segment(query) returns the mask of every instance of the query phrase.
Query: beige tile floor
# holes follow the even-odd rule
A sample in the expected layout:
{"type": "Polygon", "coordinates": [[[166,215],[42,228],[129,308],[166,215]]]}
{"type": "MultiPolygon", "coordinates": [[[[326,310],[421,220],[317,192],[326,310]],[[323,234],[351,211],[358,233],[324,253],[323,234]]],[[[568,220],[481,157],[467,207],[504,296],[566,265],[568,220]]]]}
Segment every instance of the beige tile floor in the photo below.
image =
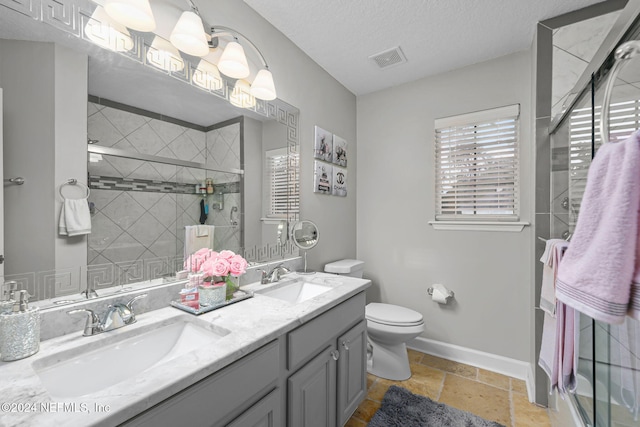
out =
{"type": "Polygon", "coordinates": [[[390,381],[368,374],[368,394],[347,423],[345,427],[362,427],[366,425],[380,406],[383,397],[388,387],[394,384],[405,388],[416,394],[427,396],[431,399],[500,423],[508,427],[551,427],[550,421],[545,408],[541,408],[528,402],[524,381],[512,378],[486,370],[409,350],[409,354],[412,377],[405,381],[390,381]]]}

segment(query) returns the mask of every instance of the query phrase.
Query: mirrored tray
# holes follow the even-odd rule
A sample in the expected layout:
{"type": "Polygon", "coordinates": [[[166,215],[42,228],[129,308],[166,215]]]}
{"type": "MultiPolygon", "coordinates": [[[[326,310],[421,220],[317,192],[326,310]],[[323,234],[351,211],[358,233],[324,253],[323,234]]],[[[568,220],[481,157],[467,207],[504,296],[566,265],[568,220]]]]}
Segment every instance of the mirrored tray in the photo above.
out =
{"type": "Polygon", "coordinates": [[[243,290],[239,290],[234,293],[233,298],[222,303],[217,305],[207,306],[209,305],[200,305],[198,309],[182,304],[180,300],[173,300],[170,304],[171,306],[182,310],[192,314],[197,315],[203,314],[214,310],[219,309],[243,300],[250,298],[254,296],[253,292],[248,292],[243,290]]]}

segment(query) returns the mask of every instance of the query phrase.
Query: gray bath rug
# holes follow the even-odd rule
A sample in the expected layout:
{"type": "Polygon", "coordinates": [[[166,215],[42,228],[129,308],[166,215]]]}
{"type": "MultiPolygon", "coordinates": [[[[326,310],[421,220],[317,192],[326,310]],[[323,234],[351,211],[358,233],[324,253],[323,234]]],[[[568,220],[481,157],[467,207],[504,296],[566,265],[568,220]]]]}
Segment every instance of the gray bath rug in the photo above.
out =
{"type": "Polygon", "coordinates": [[[505,427],[496,422],[486,420],[470,413],[436,402],[426,397],[416,395],[401,387],[390,386],[383,398],[381,407],[369,422],[368,427],[505,427]]]}

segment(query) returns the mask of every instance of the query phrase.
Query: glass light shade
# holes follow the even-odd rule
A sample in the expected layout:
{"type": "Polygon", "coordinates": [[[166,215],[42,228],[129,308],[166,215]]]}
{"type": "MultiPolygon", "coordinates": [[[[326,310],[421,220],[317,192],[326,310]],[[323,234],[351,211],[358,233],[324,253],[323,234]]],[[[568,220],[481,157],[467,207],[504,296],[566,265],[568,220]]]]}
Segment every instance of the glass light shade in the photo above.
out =
{"type": "Polygon", "coordinates": [[[218,69],[224,74],[235,79],[242,79],[248,77],[250,73],[250,71],[244,50],[240,44],[236,42],[230,42],[225,48],[223,53],[218,63],[218,69]]]}
{"type": "Polygon", "coordinates": [[[170,36],[170,40],[173,45],[181,51],[193,56],[203,57],[209,53],[209,48],[201,19],[197,14],[191,11],[184,11],[173,30],[170,36]]]}
{"type": "Polygon", "coordinates": [[[245,80],[237,80],[233,90],[229,97],[229,102],[233,105],[240,108],[253,108],[256,104],[256,99],[250,92],[250,84],[245,80]]]}
{"type": "Polygon", "coordinates": [[[146,32],[152,32],[156,27],[155,20],[148,0],[105,0],[104,7],[109,16],[126,27],[136,30],[146,32]]]}
{"type": "Polygon", "coordinates": [[[166,71],[173,72],[184,70],[184,62],[177,49],[168,41],[156,35],[150,47],[147,47],[146,59],[148,64],[166,71]]]}
{"type": "Polygon", "coordinates": [[[273,100],[277,97],[272,74],[268,69],[261,69],[258,73],[251,86],[250,93],[257,98],[260,99],[270,101],[268,100],[273,100]]]}
{"type": "Polygon", "coordinates": [[[223,82],[217,67],[209,62],[202,60],[194,72],[192,78],[192,82],[196,85],[208,90],[215,91],[222,89],[223,85],[223,82]]]}
{"type": "Polygon", "coordinates": [[[101,6],[97,6],[84,28],[84,36],[92,42],[97,45],[110,50],[118,52],[124,52],[133,49],[134,43],[126,27],[114,21],[101,6]]]}

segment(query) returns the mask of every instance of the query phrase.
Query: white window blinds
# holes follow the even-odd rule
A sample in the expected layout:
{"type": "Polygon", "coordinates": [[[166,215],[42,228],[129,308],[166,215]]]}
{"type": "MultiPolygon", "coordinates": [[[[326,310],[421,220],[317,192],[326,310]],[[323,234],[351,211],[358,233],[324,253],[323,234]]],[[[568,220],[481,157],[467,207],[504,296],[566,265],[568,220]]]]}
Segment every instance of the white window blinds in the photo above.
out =
{"type": "Polygon", "coordinates": [[[435,120],[436,188],[436,220],[454,220],[517,221],[519,213],[519,159],[518,155],[519,127],[519,104],[435,120]]]}
{"type": "Polygon", "coordinates": [[[288,214],[299,212],[299,191],[294,179],[290,179],[290,171],[297,169],[299,156],[296,154],[288,155],[285,148],[278,150],[271,150],[266,153],[266,164],[267,178],[269,185],[269,199],[267,204],[268,208],[267,217],[276,218],[286,218],[288,214]],[[288,167],[290,162],[292,170],[288,167]]]}
{"type": "MultiPolygon", "coordinates": [[[[570,115],[569,177],[570,225],[572,231],[577,219],[585,189],[588,171],[592,157],[592,120],[591,107],[577,109],[570,115]]],[[[609,123],[609,131],[611,140],[623,140],[640,127],[640,100],[630,100],[610,104],[609,123]]],[[[602,143],[599,130],[601,110],[601,106],[596,106],[594,110],[595,146],[596,152],[602,143]]]]}

